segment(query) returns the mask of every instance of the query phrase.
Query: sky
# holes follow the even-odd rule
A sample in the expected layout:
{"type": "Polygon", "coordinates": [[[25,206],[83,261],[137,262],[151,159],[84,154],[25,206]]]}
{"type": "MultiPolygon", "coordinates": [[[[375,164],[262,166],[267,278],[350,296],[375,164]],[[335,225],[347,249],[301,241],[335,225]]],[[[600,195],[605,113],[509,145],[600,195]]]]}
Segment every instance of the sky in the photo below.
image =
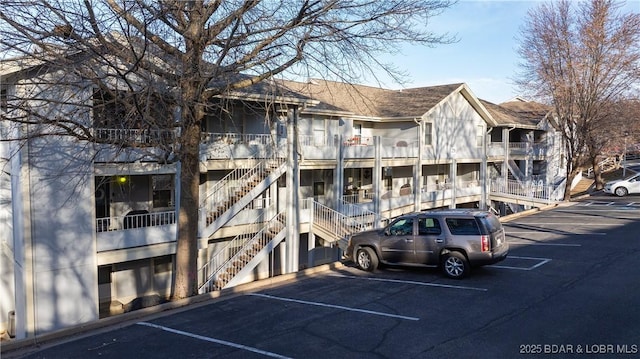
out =
{"type": "MultiPolygon", "coordinates": [[[[519,70],[518,64],[520,59],[517,53],[518,43],[517,37],[527,17],[527,11],[540,5],[542,0],[461,0],[440,15],[432,18],[428,28],[435,33],[450,33],[459,39],[458,43],[438,45],[434,48],[405,46],[402,54],[391,56],[387,59],[408,73],[411,81],[403,87],[418,87],[465,82],[477,97],[497,104],[522,95],[512,83],[519,70]]],[[[627,0],[623,11],[640,12],[640,0],[627,0]]],[[[383,88],[400,89],[399,85],[384,81],[383,88]]]]}

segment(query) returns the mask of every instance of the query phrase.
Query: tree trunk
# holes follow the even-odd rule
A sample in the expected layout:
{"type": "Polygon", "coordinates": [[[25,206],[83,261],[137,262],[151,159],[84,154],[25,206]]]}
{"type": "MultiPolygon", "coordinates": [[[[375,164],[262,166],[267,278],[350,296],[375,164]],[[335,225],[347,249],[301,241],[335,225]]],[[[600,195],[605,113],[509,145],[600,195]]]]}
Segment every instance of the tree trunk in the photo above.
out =
{"type": "Polygon", "coordinates": [[[571,199],[571,185],[573,181],[579,172],[580,170],[576,167],[578,166],[573,166],[571,170],[567,169],[567,179],[565,187],[564,196],[564,200],[568,201],[569,200],[571,199]]]}
{"type": "Polygon", "coordinates": [[[199,218],[198,214],[199,204],[199,158],[198,145],[200,138],[200,127],[196,124],[183,127],[182,141],[183,149],[181,156],[180,184],[181,183],[178,229],[175,270],[175,280],[173,294],[173,299],[181,299],[197,294],[197,274],[198,228],[199,218]]]}
{"type": "Polygon", "coordinates": [[[602,175],[602,172],[599,165],[598,157],[594,156],[592,159],[593,174],[595,182],[595,189],[600,190],[604,187],[602,175]]]}

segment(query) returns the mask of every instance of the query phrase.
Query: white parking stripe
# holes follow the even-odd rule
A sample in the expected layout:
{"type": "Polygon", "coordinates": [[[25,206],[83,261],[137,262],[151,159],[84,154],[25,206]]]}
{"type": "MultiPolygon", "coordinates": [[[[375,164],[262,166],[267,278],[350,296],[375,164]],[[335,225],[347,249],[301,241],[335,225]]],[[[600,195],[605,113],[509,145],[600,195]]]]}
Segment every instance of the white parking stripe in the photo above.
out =
{"type": "Polygon", "coordinates": [[[514,234],[526,234],[531,235],[535,234],[546,235],[552,234],[561,235],[568,235],[572,236],[581,235],[605,235],[608,233],[598,232],[570,232],[562,230],[557,230],[553,229],[543,232],[539,232],[534,230],[528,231],[509,231],[505,233],[508,236],[514,234]]]}
{"type": "Polygon", "coordinates": [[[288,359],[292,358],[285,356],[274,353],[251,347],[218,339],[203,336],[187,332],[166,327],[146,322],[139,322],[136,324],[154,328],[173,333],[178,334],[205,341],[223,345],[232,347],[252,352],[271,357],[275,358],[288,359]]]}
{"type": "Polygon", "coordinates": [[[602,224],[600,223],[591,223],[577,222],[573,223],[561,222],[562,223],[556,222],[520,222],[515,226],[532,225],[552,225],[573,226],[602,226],[602,224]]]}
{"type": "Polygon", "coordinates": [[[524,268],[522,267],[505,266],[501,265],[492,265],[489,267],[496,268],[509,269],[520,270],[529,271],[539,267],[551,261],[551,259],[547,258],[528,257],[512,256],[508,256],[508,258],[519,259],[535,260],[539,260],[540,262],[533,266],[524,268]]]}
{"type": "Polygon", "coordinates": [[[535,241],[523,241],[525,240],[515,241],[509,240],[508,243],[511,244],[525,244],[530,245],[549,246],[553,246],[574,247],[580,247],[583,245],[579,244],[575,244],[557,243],[543,243],[535,241]]]}
{"type": "Polygon", "coordinates": [[[466,290],[483,291],[487,291],[486,288],[473,287],[467,286],[462,286],[443,284],[423,282],[402,280],[391,279],[375,278],[354,276],[350,276],[338,274],[332,274],[332,276],[345,278],[367,280],[374,281],[387,282],[417,285],[435,287],[440,287],[445,288],[466,290]]]}
{"type": "Polygon", "coordinates": [[[280,297],[257,293],[246,294],[250,296],[255,296],[278,300],[297,303],[302,304],[318,306],[324,307],[344,310],[364,313],[395,318],[409,320],[417,321],[420,319],[416,317],[411,317],[386,313],[367,310],[336,305],[323,303],[300,300],[289,298],[280,297]]]}

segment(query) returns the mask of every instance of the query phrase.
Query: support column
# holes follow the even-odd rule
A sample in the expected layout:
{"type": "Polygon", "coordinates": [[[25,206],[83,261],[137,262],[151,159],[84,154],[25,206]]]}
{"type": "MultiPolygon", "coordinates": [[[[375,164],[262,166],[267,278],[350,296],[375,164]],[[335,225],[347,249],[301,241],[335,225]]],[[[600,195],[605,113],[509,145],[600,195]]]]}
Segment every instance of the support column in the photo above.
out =
{"type": "Polygon", "coordinates": [[[335,196],[334,201],[336,210],[341,213],[343,212],[343,203],[342,201],[343,191],[345,187],[344,184],[344,150],[344,137],[341,135],[336,135],[335,138],[337,149],[336,168],[334,172],[334,189],[335,196]]]}
{"type": "Polygon", "coordinates": [[[457,160],[452,158],[452,162],[450,168],[451,190],[451,200],[449,208],[456,208],[457,186],[457,160]]]}
{"type": "Polygon", "coordinates": [[[373,201],[374,211],[380,219],[381,213],[380,199],[382,195],[382,189],[383,173],[381,153],[381,141],[380,136],[375,136],[373,139],[375,148],[374,149],[374,167],[372,171],[372,176],[373,194],[374,192],[373,201]]]}
{"type": "Polygon", "coordinates": [[[422,177],[422,165],[423,147],[422,122],[418,122],[418,133],[417,137],[418,145],[418,152],[416,162],[414,166],[414,179],[414,188],[413,192],[414,198],[414,211],[418,213],[421,209],[422,193],[420,180],[422,177]]]}
{"type": "Polygon", "coordinates": [[[299,193],[300,175],[298,163],[298,150],[297,146],[298,126],[298,107],[295,106],[287,111],[287,158],[286,185],[287,189],[286,208],[286,225],[287,229],[286,246],[286,262],[285,269],[286,273],[298,272],[299,267],[300,227],[299,229],[300,218],[299,193]]]}

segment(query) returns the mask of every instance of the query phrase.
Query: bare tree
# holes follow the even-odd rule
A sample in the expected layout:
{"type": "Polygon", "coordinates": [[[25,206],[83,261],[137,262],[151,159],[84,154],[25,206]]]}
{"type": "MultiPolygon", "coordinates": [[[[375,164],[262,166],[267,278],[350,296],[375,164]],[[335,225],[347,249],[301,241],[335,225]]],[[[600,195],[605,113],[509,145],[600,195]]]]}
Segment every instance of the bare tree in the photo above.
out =
{"type": "Polygon", "coordinates": [[[613,111],[610,106],[629,95],[640,79],[640,13],[620,14],[621,4],[612,0],[594,0],[583,2],[574,2],[567,0],[560,0],[543,4],[531,10],[521,31],[518,51],[522,59],[521,66],[522,70],[517,81],[521,88],[542,101],[553,105],[558,124],[562,131],[567,153],[567,184],[564,197],[570,199],[570,184],[585,164],[597,162],[600,144],[596,139],[613,111]]]}
{"type": "MultiPolygon", "coordinates": [[[[408,0],[386,1],[356,0],[218,0],[202,1],[169,0],[159,1],[131,0],[51,0],[17,1],[5,0],[0,9],[0,51],[20,60],[19,66],[55,76],[38,76],[36,100],[50,105],[56,100],[56,115],[33,108],[34,92],[29,98],[11,97],[11,115],[2,118],[21,123],[37,125],[41,135],[66,135],[91,143],[105,141],[91,128],[96,124],[86,120],[88,111],[93,110],[96,121],[111,121],[115,112],[122,121],[109,127],[135,128],[160,133],[173,126],[177,127],[177,136],[152,136],[147,144],[150,150],[162,149],[161,153],[150,151],[164,160],[180,161],[180,198],[174,298],[183,298],[197,293],[196,269],[199,178],[198,158],[202,120],[220,103],[212,100],[287,72],[326,77],[350,82],[365,73],[376,75],[380,71],[401,80],[401,72],[391,65],[379,61],[380,55],[398,50],[402,43],[433,45],[453,41],[448,35],[437,35],[427,30],[428,20],[452,5],[450,0],[408,0]],[[62,84],[74,89],[66,96],[50,97],[45,88],[62,84]]],[[[123,147],[131,144],[125,140],[114,144],[123,147]]]]}

